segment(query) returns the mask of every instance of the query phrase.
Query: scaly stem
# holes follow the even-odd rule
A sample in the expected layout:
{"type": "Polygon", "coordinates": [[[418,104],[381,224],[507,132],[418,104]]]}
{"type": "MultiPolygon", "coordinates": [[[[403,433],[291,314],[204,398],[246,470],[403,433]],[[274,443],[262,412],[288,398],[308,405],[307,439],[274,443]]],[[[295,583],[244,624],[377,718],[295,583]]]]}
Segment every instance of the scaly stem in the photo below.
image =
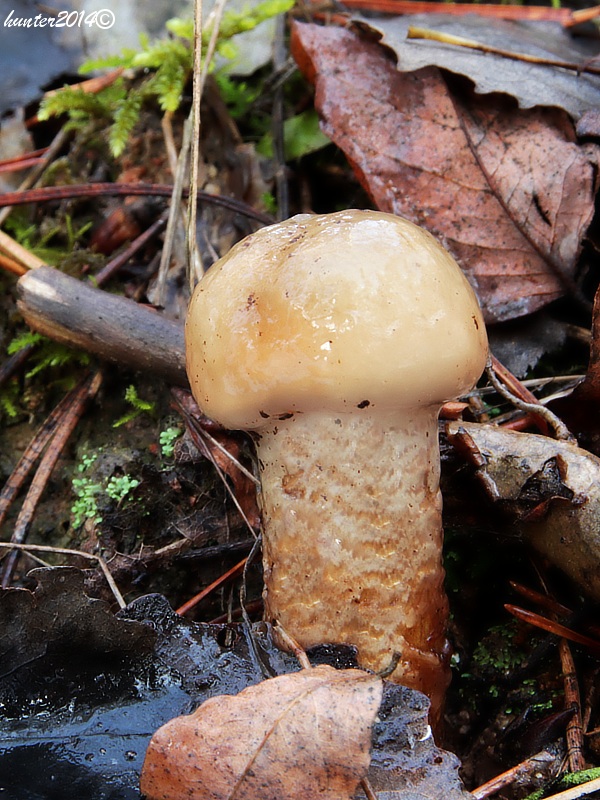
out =
{"type": "Polygon", "coordinates": [[[257,447],[261,470],[264,531],[265,610],[267,620],[276,619],[305,649],[319,643],[343,643],[356,645],[361,666],[377,671],[387,668],[397,651],[401,657],[391,679],[422,690],[432,699],[432,714],[438,713],[448,681],[446,627],[448,610],[443,585],[441,508],[437,408],[428,407],[391,413],[364,409],[342,414],[326,412],[299,414],[261,429],[257,447]]]}

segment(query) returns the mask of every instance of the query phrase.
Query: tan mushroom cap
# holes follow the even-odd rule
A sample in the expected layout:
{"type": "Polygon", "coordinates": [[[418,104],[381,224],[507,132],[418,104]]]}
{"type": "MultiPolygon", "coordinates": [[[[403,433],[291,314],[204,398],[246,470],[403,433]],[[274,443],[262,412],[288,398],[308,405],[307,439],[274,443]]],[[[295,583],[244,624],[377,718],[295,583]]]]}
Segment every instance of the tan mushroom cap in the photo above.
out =
{"type": "Polygon", "coordinates": [[[197,287],[191,301],[186,326],[187,369],[192,391],[205,414],[232,429],[260,428],[268,418],[320,409],[339,413],[357,408],[384,409],[440,404],[471,388],[484,368],[487,350],[485,327],[475,294],[453,258],[430,234],[407,220],[382,212],[350,210],[326,215],[301,215],[262,229],[242,241],[211,268],[197,287]]]}

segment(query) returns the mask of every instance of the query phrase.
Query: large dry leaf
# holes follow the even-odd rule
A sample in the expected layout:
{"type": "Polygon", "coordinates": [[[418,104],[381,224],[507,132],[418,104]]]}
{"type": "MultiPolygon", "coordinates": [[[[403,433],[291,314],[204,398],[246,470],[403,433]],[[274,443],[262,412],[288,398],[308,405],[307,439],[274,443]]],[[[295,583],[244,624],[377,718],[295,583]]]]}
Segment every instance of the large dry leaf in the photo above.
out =
{"type": "Polygon", "coordinates": [[[575,120],[600,106],[600,76],[530,63],[462,47],[451,46],[430,40],[406,39],[409,26],[425,28],[470,39],[491,47],[551,60],[584,63],[597,54],[597,41],[574,37],[557,23],[537,22],[520,22],[498,19],[491,21],[475,14],[462,18],[441,14],[420,14],[376,20],[356,19],[360,26],[376,33],[384,44],[391,48],[397,56],[399,68],[405,73],[429,66],[436,66],[467,77],[473,82],[478,93],[503,92],[515,98],[522,109],[537,106],[550,106],[565,109],[575,120]]]}
{"type": "Polygon", "coordinates": [[[206,701],[194,714],[172,720],[157,731],[149,745],[140,783],[142,792],[151,800],[183,800],[188,797],[209,800],[283,800],[302,797],[306,800],[340,800],[351,798],[359,782],[366,774],[370,761],[371,731],[382,698],[382,681],[377,677],[358,670],[341,670],[320,666],[297,673],[280,676],[251,687],[234,696],[219,696],[206,701]]]}
{"type": "Polygon", "coordinates": [[[481,98],[463,91],[461,100],[452,95],[440,71],[432,66],[405,75],[377,43],[364,41],[352,31],[295,23],[291,48],[300,67],[316,86],[315,102],[325,133],[345,152],[355,171],[379,209],[404,216],[432,231],[455,256],[478,294],[488,322],[505,320],[532,312],[562,295],[572,284],[581,241],[593,215],[598,148],[577,146],[570,120],[564,112],[549,109],[519,110],[512,100],[495,95],[481,98]]]}

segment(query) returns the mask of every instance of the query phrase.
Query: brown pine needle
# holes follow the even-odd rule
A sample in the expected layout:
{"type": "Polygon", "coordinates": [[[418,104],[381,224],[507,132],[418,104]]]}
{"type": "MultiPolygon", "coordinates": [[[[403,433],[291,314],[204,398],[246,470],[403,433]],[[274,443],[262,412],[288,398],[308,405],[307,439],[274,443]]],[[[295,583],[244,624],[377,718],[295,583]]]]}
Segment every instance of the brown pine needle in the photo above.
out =
{"type": "Polygon", "coordinates": [[[243,571],[247,559],[245,558],[230,569],[177,609],[176,614],[183,615],[195,607],[199,603],[228,580],[236,576],[243,571]]]}
{"type": "Polygon", "coordinates": [[[553,620],[550,620],[540,615],[522,608],[509,604],[505,604],[504,607],[507,612],[519,619],[541,629],[556,635],[561,636],[570,641],[587,647],[596,654],[600,653],[600,642],[596,640],[578,633],[563,625],[553,620]]]}

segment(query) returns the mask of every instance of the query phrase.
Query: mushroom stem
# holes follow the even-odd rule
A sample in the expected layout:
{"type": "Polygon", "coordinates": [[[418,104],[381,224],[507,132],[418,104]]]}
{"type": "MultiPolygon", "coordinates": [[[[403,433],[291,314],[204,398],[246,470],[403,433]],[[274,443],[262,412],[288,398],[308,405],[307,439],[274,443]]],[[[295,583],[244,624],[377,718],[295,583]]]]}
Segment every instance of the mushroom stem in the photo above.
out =
{"type": "Polygon", "coordinates": [[[437,407],[425,407],[381,412],[369,407],[347,413],[322,411],[296,415],[284,420],[272,420],[259,431],[257,447],[261,472],[264,533],[265,608],[267,620],[276,619],[305,648],[324,642],[355,644],[361,666],[379,671],[388,667],[396,651],[401,657],[391,679],[421,690],[431,698],[433,714],[438,713],[449,678],[445,632],[448,610],[443,584],[441,507],[437,407]]]}

